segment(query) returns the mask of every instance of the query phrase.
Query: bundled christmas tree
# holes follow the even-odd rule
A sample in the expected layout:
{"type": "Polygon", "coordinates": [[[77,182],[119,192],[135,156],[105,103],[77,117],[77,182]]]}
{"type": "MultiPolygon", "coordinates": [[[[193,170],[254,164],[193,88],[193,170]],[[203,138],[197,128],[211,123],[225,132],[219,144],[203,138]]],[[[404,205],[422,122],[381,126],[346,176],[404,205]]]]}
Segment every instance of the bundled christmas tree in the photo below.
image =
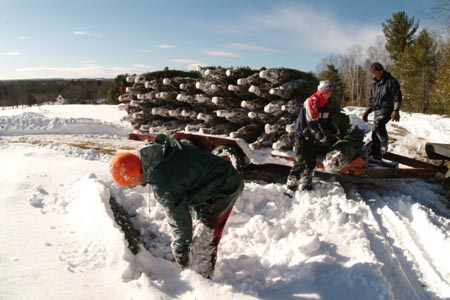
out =
{"type": "Polygon", "coordinates": [[[254,149],[268,147],[278,150],[292,150],[294,136],[290,129],[298,114],[298,108],[308,96],[316,91],[318,81],[312,74],[286,68],[278,68],[255,70],[245,67],[241,68],[203,67],[195,71],[188,72],[176,70],[165,70],[128,76],[127,80],[130,85],[119,100],[126,104],[127,120],[131,122],[134,129],[143,134],[151,134],[162,133],[171,134],[177,131],[185,131],[226,136],[243,139],[254,149]]]}

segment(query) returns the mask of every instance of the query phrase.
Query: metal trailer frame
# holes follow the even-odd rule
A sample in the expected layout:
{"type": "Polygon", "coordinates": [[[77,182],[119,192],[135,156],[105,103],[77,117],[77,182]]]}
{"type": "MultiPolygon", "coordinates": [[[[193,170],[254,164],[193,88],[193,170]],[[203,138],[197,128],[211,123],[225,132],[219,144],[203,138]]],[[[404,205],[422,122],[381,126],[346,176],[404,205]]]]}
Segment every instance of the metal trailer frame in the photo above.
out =
{"type": "MultiPolygon", "coordinates": [[[[438,165],[418,160],[389,152],[383,155],[383,160],[374,160],[369,157],[369,153],[371,144],[370,143],[365,146],[362,154],[354,159],[350,164],[339,171],[339,175],[361,178],[433,178],[438,176],[438,174],[444,174],[445,179],[450,181],[450,169],[445,165],[450,159],[450,144],[446,144],[426,143],[426,152],[429,159],[438,160],[442,162],[438,165]]],[[[207,151],[212,152],[219,147],[227,147],[233,149],[233,153],[237,155],[243,166],[238,166],[242,168],[249,165],[261,165],[272,164],[288,167],[292,166],[294,158],[294,151],[279,151],[266,148],[255,150],[251,150],[247,142],[239,138],[232,138],[225,136],[204,134],[193,132],[179,131],[172,134],[171,137],[180,140],[186,140],[207,151]]],[[[146,134],[133,132],[128,135],[128,139],[153,142],[157,134],[146,134]]],[[[318,158],[317,168],[320,173],[324,173],[322,162],[318,158]]],[[[234,159],[225,155],[220,155],[231,161],[234,159]]]]}

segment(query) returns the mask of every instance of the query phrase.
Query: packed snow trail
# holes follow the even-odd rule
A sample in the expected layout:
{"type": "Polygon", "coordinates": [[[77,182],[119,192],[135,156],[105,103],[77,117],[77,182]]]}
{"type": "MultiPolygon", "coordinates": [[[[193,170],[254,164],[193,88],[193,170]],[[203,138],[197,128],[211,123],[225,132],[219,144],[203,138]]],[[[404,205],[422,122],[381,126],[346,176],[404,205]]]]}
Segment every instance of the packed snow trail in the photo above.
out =
{"type": "Polygon", "coordinates": [[[450,264],[444,254],[446,249],[450,249],[449,220],[449,212],[445,205],[447,201],[444,196],[436,195],[435,186],[419,180],[388,180],[384,179],[352,186],[346,186],[350,198],[356,201],[364,201],[370,209],[379,228],[379,234],[374,234],[371,240],[373,251],[380,261],[384,262],[383,273],[390,285],[393,299],[423,299],[446,298],[450,296],[450,264]],[[409,190],[406,195],[405,190],[409,190]]]}

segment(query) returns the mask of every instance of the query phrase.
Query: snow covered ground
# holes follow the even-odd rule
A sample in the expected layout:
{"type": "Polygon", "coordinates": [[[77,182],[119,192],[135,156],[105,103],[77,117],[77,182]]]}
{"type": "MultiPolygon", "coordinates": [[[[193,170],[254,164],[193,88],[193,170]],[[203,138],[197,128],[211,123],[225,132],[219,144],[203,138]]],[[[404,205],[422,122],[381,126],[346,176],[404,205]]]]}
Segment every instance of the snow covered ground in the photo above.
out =
{"type": "MultiPolygon", "coordinates": [[[[108,162],[117,150],[137,150],[143,143],[125,139],[131,125],[119,120],[126,114],[115,106],[64,105],[0,110],[0,221],[0,300],[34,299],[118,299],[217,299],[339,299],[450,299],[450,211],[444,189],[436,183],[410,179],[376,181],[342,186],[339,182],[315,180],[315,189],[309,192],[298,192],[293,199],[284,196],[285,185],[248,181],[227,226],[221,243],[215,277],[211,282],[188,270],[182,271],[175,265],[161,257],[169,254],[170,232],[163,212],[147,187],[124,190],[113,184],[108,173],[108,162]],[[134,221],[153,242],[150,251],[143,250],[134,257],[126,246],[123,234],[113,220],[108,201],[113,194],[134,217],[134,221]]],[[[412,157],[423,157],[425,141],[450,144],[450,119],[435,115],[403,114],[400,123],[388,125],[392,140],[389,151],[412,157]]],[[[360,121],[361,108],[349,107],[344,110],[350,115],[353,123],[369,130],[369,125],[360,121]]]]}

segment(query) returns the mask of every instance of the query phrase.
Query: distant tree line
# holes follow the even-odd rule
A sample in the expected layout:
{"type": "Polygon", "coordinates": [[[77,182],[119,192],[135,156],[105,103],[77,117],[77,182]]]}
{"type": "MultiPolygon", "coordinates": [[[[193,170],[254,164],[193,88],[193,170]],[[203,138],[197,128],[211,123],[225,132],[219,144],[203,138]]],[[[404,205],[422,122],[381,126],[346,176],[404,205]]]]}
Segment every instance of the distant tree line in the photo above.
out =
{"type": "Polygon", "coordinates": [[[379,62],[400,82],[403,95],[402,111],[443,114],[450,115],[450,0],[436,0],[435,8],[440,18],[445,20],[442,30],[432,32],[425,28],[418,32],[419,21],[402,11],[395,13],[381,25],[384,36],[378,37],[374,45],[370,46],[364,55],[361,46],[353,46],[343,55],[331,55],[323,60],[319,65],[317,74],[320,79],[331,79],[337,87],[334,98],[344,106],[352,105],[359,106],[365,106],[369,89],[371,88],[373,78],[369,70],[370,63],[379,62]],[[442,12],[447,12],[445,19],[442,12]]]}
{"type": "Polygon", "coordinates": [[[40,104],[46,102],[54,102],[60,94],[67,100],[69,104],[82,104],[91,103],[97,99],[106,99],[108,92],[111,88],[113,81],[112,79],[73,79],[69,80],[57,79],[38,79],[34,80],[20,80],[0,81],[0,106],[16,106],[40,104]]]}

